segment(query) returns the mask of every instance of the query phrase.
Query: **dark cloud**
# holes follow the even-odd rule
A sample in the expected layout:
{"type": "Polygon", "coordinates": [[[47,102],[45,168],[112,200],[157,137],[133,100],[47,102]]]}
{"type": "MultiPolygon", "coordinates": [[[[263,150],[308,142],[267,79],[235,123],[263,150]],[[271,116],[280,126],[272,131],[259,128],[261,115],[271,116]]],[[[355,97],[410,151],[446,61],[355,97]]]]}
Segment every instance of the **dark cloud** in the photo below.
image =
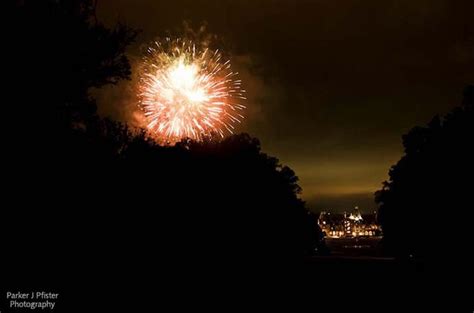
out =
{"type": "MultiPolygon", "coordinates": [[[[195,26],[206,23],[209,31],[223,39],[227,49],[232,52],[233,62],[245,81],[249,93],[248,116],[241,129],[260,138],[266,151],[277,156],[286,164],[294,168],[301,179],[304,198],[315,208],[328,207],[341,208],[353,201],[369,206],[367,200],[386,178],[389,167],[401,156],[400,136],[414,125],[427,122],[435,113],[444,113],[460,103],[463,86],[474,81],[474,2],[469,0],[395,0],[379,1],[339,0],[183,0],[167,1],[145,0],[99,0],[99,17],[109,24],[119,20],[142,30],[137,44],[129,50],[133,60],[137,58],[140,45],[156,37],[177,29],[186,21],[195,26]]],[[[128,120],[134,105],[133,82],[106,91],[100,98],[101,113],[128,120]]]]}

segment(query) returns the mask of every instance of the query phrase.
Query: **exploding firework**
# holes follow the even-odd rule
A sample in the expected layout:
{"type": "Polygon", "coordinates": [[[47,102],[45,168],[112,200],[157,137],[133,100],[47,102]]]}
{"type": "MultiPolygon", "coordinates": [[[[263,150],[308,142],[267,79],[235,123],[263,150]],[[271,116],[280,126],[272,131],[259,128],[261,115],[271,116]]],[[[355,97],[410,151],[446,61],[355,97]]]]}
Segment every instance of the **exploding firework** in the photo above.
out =
{"type": "Polygon", "coordinates": [[[241,114],[245,106],[238,102],[245,100],[245,91],[241,87],[241,80],[237,79],[238,73],[232,72],[230,60],[224,61],[222,55],[218,50],[202,49],[192,42],[184,40],[167,38],[164,42],[156,42],[147,50],[140,76],[140,84],[139,88],[140,106],[144,113],[148,130],[160,140],[169,143],[174,143],[184,138],[190,138],[196,140],[217,136],[224,137],[226,133],[233,133],[235,123],[239,123],[245,117],[241,114]]]}

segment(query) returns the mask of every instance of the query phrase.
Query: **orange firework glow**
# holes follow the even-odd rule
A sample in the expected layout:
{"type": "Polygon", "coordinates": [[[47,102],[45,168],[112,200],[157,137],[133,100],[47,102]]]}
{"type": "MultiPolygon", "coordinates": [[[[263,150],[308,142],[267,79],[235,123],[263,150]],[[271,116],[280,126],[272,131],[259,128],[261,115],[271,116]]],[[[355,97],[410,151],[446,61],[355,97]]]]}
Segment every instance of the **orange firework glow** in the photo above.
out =
{"type": "Polygon", "coordinates": [[[140,78],[139,94],[140,98],[140,105],[144,112],[148,130],[161,140],[170,143],[174,143],[184,138],[199,140],[217,135],[223,137],[226,131],[232,133],[234,128],[233,124],[240,123],[240,119],[244,118],[242,111],[245,107],[237,102],[244,99],[245,90],[241,89],[241,81],[235,78],[239,74],[232,72],[230,61],[222,62],[222,55],[217,51],[206,49],[200,50],[193,42],[178,39],[174,40],[168,38],[162,42],[156,42],[148,50],[144,60],[140,78]]]}

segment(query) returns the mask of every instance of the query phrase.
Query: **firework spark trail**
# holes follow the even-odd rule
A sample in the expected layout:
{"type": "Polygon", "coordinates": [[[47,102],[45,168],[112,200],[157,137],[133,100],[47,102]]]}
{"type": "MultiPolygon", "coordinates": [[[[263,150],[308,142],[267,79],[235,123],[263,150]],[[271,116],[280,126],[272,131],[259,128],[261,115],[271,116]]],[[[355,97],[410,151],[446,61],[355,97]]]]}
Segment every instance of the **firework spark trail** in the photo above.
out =
{"type": "Polygon", "coordinates": [[[162,42],[156,42],[147,51],[140,76],[139,94],[141,107],[145,114],[148,130],[161,140],[170,143],[174,143],[184,138],[199,140],[216,135],[223,137],[226,132],[233,133],[234,125],[244,118],[241,111],[246,107],[238,102],[246,99],[241,80],[237,79],[238,73],[232,72],[230,60],[222,62],[222,55],[218,50],[200,49],[190,41],[168,38],[162,42]]]}

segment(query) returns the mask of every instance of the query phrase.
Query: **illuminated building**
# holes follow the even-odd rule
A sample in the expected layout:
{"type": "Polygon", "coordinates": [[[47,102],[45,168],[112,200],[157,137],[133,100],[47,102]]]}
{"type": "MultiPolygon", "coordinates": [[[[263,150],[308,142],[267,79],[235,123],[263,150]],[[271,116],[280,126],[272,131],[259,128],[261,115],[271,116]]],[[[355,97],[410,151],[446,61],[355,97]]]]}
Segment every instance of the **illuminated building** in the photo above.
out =
{"type": "Polygon", "coordinates": [[[317,222],[327,237],[337,238],[342,237],[363,237],[381,236],[380,226],[377,223],[376,211],[372,214],[361,214],[357,205],[349,215],[345,211],[344,214],[331,213],[322,211],[317,222]]]}

